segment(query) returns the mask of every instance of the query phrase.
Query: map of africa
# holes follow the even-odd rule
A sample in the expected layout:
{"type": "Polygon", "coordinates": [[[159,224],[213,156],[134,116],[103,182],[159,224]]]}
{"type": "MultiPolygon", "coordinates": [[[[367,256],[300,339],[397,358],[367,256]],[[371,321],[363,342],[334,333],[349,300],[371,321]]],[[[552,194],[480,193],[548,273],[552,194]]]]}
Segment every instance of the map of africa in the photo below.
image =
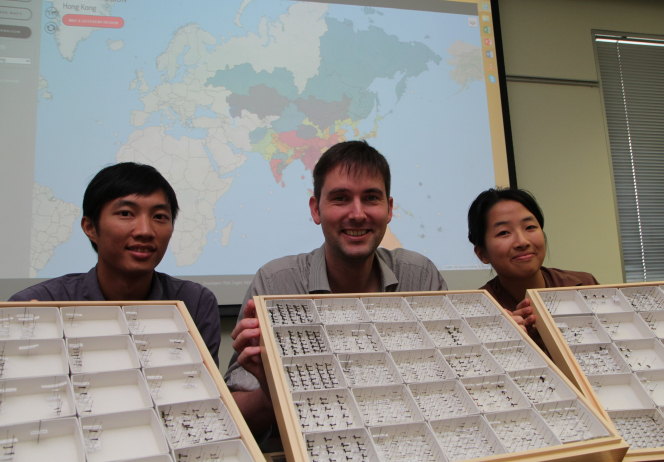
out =
{"type": "Polygon", "coordinates": [[[387,157],[393,171],[394,216],[383,245],[391,248],[401,246],[424,253],[440,267],[480,267],[459,225],[476,193],[495,184],[478,22],[465,15],[307,2],[253,0],[218,2],[206,1],[172,4],[150,0],[88,0],[83,4],[57,0],[43,5],[58,26],[53,34],[42,34],[30,276],[49,277],[86,270],[97,260],[79,226],[83,189],[99,168],[116,162],[133,161],[154,165],[174,187],[181,209],[167,255],[158,269],[176,275],[251,274],[271,258],[313,250],[324,241],[320,229],[312,222],[307,204],[312,191],[311,171],[324,151],[342,140],[365,139],[387,157]],[[66,15],[103,16],[109,24],[121,17],[122,27],[74,27],[66,15]]]}

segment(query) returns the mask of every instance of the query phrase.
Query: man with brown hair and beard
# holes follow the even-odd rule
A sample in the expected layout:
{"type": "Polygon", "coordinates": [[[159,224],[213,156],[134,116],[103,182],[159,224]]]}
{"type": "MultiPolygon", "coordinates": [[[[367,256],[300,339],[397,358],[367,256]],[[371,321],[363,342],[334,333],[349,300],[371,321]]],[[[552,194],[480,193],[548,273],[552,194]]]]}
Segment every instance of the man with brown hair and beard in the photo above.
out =
{"type": "Polygon", "coordinates": [[[313,222],[321,226],[326,242],[319,248],[309,253],[283,257],[269,262],[258,271],[246,295],[237,325],[232,333],[234,354],[224,378],[253,433],[259,435],[265,433],[276,420],[260,354],[260,329],[252,296],[260,295],[356,293],[447,290],[447,286],[433,262],[418,253],[399,248],[392,251],[379,247],[392,216],[393,200],[390,196],[391,175],[387,160],[366,142],[351,141],[340,143],[332,147],[321,156],[313,171],[314,193],[309,202],[313,222]]]}

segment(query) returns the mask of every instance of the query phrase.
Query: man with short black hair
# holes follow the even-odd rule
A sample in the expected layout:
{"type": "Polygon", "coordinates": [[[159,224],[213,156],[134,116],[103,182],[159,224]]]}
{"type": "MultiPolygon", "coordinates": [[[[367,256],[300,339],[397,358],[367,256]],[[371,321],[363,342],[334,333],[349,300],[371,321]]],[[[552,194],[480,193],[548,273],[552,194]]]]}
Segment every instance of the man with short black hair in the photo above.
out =
{"type": "Polygon", "coordinates": [[[279,258],[268,263],[257,272],[246,295],[237,325],[232,334],[235,352],[224,378],[249,426],[256,435],[266,431],[276,421],[260,354],[260,330],[252,297],[256,295],[279,295],[320,293],[355,293],[447,290],[447,286],[433,262],[420,254],[403,249],[388,250],[379,247],[392,216],[393,200],[390,194],[391,177],[388,163],[380,153],[363,141],[341,142],[332,147],[321,156],[313,171],[314,193],[309,202],[312,218],[316,224],[321,225],[325,240],[323,246],[309,253],[279,258]]]}
{"type": "Polygon", "coordinates": [[[9,301],[41,301],[182,300],[187,307],[213,358],[217,363],[221,331],[217,299],[210,290],[194,282],[181,280],[155,271],[167,249],[179,209],[175,193],[166,179],[152,166],[127,162],[107,167],[101,170],[88,185],[84,195],[81,226],[98,255],[98,264],[87,273],[70,274],[34,285],[12,296],[9,301]]]}

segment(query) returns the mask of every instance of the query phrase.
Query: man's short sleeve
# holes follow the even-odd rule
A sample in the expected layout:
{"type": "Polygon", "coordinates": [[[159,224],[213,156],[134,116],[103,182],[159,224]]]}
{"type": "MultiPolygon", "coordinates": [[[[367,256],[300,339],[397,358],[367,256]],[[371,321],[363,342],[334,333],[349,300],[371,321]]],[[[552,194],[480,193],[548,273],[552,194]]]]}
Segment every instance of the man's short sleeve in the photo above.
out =
{"type": "MultiPolygon", "coordinates": [[[[253,296],[262,295],[293,294],[305,294],[309,292],[307,287],[309,271],[309,263],[315,251],[308,254],[302,254],[284,257],[272,261],[260,268],[254,277],[243,301],[237,322],[242,320],[244,307],[253,296]]],[[[228,388],[232,391],[251,391],[260,387],[257,379],[245,370],[237,363],[238,353],[234,352],[224,377],[228,388]]]]}
{"type": "Polygon", "coordinates": [[[441,291],[448,290],[448,287],[444,279],[435,265],[431,260],[427,259],[429,268],[427,273],[430,275],[428,283],[429,288],[424,288],[421,290],[434,291],[441,291]]]}
{"type": "Polygon", "coordinates": [[[197,306],[194,321],[216,365],[219,366],[219,361],[218,356],[221,337],[221,329],[218,302],[214,294],[207,288],[202,289],[197,306]]]}
{"type": "MultiPolygon", "coordinates": [[[[260,387],[259,381],[236,362],[239,356],[238,351],[234,351],[227,370],[224,375],[224,379],[228,387],[232,391],[251,391],[260,387]]],[[[247,291],[237,319],[237,324],[243,319],[244,309],[248,301],[256,295],[265,295],[269,293],[267,285],[267,281],[263,274],[263,267],[256,274],[250,286],[247,291]]]]}

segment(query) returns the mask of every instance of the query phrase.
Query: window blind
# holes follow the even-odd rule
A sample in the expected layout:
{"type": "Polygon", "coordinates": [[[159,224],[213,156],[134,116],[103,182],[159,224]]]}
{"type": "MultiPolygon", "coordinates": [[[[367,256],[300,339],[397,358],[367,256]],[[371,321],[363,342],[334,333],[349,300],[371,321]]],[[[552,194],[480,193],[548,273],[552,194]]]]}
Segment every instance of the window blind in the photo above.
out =
{"type": "Polygon", "coordinates": [[[626,282],[664,280],[664,41],[634,36],[595,34],[595,42],[606,114],[619,217],[626,282]]]}

